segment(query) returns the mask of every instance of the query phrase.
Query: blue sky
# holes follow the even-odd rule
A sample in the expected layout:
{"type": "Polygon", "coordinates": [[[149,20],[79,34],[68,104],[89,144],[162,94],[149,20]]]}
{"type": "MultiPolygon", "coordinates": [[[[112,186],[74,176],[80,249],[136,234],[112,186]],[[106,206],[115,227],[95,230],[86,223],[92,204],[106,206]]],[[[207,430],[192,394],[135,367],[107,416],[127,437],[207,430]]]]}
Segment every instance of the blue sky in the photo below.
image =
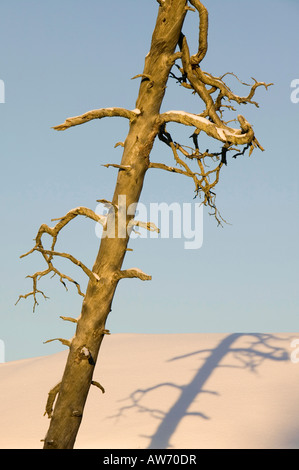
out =
{"type": "MultiPolygon", "coordinates": [[[[31,280],[25,276],[45,267],[39,254],[20,260],[19,256],[30,249],[39,226],[79,205],[96,209],[96,199],[112,199],[117,171],[100,166],[106,163],[120,163],[121,147],[114,148],[115,143],[124,140],[128,129],[127,121],[116,118],[93,122],[59,133],[50,128],[69,117],[97,108],[119,106],[134,109],[140,81],[130,79],[142,71],[159,5],[153,0],[100,1],[54,0],[50,2],[9,0],[2,3],[0,22],[0,78],[5,83],[5,103],[0,103],[1,199],[2,203],[0,337],[5,343],[6,361],[50,354],[65,348],[59,343],[42,344],[49,338],[74,336],[74,325],[60,320],[59,315],[78,317],[82,300],[71,285],[67,293],[56,278],[44,280],[39,287],[51,298],[45,302],[42,298],[36,312],[32,313],[32,299],[22,300],[15,306],[18,295],[31,291],[31,280]]],[[[138,267],[152,276],[152,281],[124,280],[119,284],[107,324],[112,333],[267,332],[298,332],[298,145],[299,105],[291,102],[291,81],[299,77],[298,52],[298,35],[299,3],[294,0],[252,0],[249,5],[243,0],[207,0],[210,23],[208,53],[202,64],[204,70],[218,76],[226,72],[234,72],[244,81],[250,82],[251,78],[276,84],[267,91],[262,87],[255,93],[260,108],[248,105],[237,110],[252,123],[257,137],[265,149],[227,162],[217,188],[218,209],[229,223],[221,229],[204,209],[203,244],[199,250],[186,250],[182,239],[148,239],[132,240],[125,267],[138,267]]],[[[147,173],[141,202],[193,203],[193,187],[188,178],[153,170],[147,173]]],[[[89,266],[93,264],[99,244],[93,221],[75,220],[61,236],[58,248],[71,253],[89,266]]],[[[201,101],[170,79],[162,110],[178,109],[196,113],[201,112],[201,101]]],[[[183,28],[192,53],[196,52],[198,16],[190,11],[183,28]]],[[[155,142],[151,160],[172,163],[172,157],[164,143],[155,142]]],[[[190,127],[185,134],[178,124],[170,127],[173,138],[189,143],[190,127]]],[[[62,269],[86,285],[86,281],[72,265],[60,262],[62,269]]],[[[237,92],[241,91],[235,79],[229,83],[237,92]]]]}

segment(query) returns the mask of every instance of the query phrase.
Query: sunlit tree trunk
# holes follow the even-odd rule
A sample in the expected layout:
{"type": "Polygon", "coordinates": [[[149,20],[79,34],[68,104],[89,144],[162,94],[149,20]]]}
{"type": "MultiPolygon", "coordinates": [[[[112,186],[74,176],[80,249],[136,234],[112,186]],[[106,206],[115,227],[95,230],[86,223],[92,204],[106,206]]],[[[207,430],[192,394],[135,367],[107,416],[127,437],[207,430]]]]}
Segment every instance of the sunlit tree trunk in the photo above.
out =
{"type": "MultiPolygon", "coordinates": [[[[151,278],[138,270],[121,271],[129,237],[129,230],[118,233],[118,226],[123,230],[117,219],[121,216],[117,209],[111,217],[115,214],[115,237],[102,238],[99,252],[92,270],[100,279],[90,280],[83,303],[81,315],[78,321],[75,335],[71,342],[68,358],[50,425],[44,444],[44,448],[73,448],[76,439],[89,389],[92,383],[94,369],[98,354],[105,332],[105,324],[119,279],[123,277],[139,277],[145,280],[151,278]]],[[[174,61],[173,55],[179,39],[182,26],[186,12],[186,0],[170,0],[165,6],[160,7],[149,53],[146,58],[144,70],[136,105],[137,114],[131,119],[129,132],[125,141],[121,164],[124,169],[119,169],[112,205],[119,205],[119,195],[125,200],[126,207],[121,208],[126,217],[126,209],[132,204],[138,202],[142,190],[144,177],[149,165],[149,155],[159,128],[158,118],[169,73],[174,61]]],[[[127,215],[127,224],[133,216],[127,215]]]]}

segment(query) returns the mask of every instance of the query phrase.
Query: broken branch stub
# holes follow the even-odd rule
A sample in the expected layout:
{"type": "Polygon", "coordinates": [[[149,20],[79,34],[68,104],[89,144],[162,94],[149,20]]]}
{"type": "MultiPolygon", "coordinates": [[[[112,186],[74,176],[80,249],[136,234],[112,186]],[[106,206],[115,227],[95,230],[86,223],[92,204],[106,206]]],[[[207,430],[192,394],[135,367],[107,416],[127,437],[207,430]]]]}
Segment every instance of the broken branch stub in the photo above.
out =
{"type": "Polygon", "coordinates": [[[138,268],[131,268],[129,269],[123,270],[116,274],[117,279],[132,278],[137,278],[144,281],[147,280],[151,280],[152,278],[152,276],[146,274],[141,270],[138,268]]]}
{"type": "Polygon", "coordinates": [[[47,414],[49,419],[52,417],[53,407],[56,397],[58,394],[60,389],[61,383],[60,381],[57,385],[52,388],[48,394],[48,399],[46,404],[44,416],[47,414]]]}

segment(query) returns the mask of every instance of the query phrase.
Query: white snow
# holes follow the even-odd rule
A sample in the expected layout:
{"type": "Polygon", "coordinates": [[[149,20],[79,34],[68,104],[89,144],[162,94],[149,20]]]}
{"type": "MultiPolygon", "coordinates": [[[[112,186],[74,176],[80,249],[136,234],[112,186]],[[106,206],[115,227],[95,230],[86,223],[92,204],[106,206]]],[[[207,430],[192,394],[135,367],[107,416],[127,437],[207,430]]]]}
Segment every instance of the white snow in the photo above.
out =
{"type": "Polygon", "coordinates": [[[206,125],[213,125],[210,121],[205,118],[202,117],[195,114],[194,114],[179,110],[171,110],[166,112],[165,113],[164,111],[163,116],[171,115],[179,117],[180,116],[188,118],[192,118],[194,120],[206,125]]]}
{"type": "MultiPolygon", "coordinates": [[[[296,359],[295,340],[299,334],[198,334],[189,334],[113,334],[104,338],[93,379],[101,383],[107,392],[103,394],[96,386],[91,388],[75,448],[133,449],[150,447],[180,449],[223,448],[299,448],[299,363],[296,359]]],[[[43,415],[49,390],[60,381],[67,355],[67,349],[56,354],[0,364],[1,399],[0,404],[0,449],[42,449],[42,442],[49,424],[49,419],[43,415]]]]}
{"type": "Polygon", "coordinates": [[[226,141],[227,138],[225,132],[222,128],[217,127],[216,129],[219,136],[222,140],[226,141]]]}
{"type": "Polygon", "coordinates": [[[93,272],[92,273],[98,282],[99,280],[100,282],[100,278],[97,273],[93,272]]]}

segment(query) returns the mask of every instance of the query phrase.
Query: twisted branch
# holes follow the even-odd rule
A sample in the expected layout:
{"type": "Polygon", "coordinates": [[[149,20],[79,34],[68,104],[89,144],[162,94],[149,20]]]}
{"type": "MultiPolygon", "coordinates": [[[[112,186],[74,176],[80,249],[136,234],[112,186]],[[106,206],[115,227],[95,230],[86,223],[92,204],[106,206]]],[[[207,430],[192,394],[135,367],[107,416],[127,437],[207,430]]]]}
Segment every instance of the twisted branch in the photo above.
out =
{"type": "Polygon", "coordinates": [[[195,186],[195,197],[199,195],[202,191],[204,195],[203,204],[213,209],[213,213],[219,225],[222,225],[221,221],[225,221],[220,214],[215,204],[216,194],[211,190],[215,187],[219,180],[220,172],[222,166],[224,162],[221,160],[213,170],[206,171],[204,165],[204,158],[208,157],[215,157],[219,160],[219,153],[210,153],[207,151],[203,154],[196,152],[190,155],[181,145],[172,143],[171,146],[174,158],[178,165],[184,168],[187,176],[191,177],[193,179],[195,186]],[[200,173],[192,171],[188,165],[178,156],[178,149],[185,157],[196,158],[200,171],[200,173]],[[213,182],[210,181],[211,174],[215,174],[215,178],[213,182]]]}
{"type": "Polygon", "coordinates": [[[43,248],[41,241],[43,234],[46,233],[53,237],[53,241],[51,250],[54,250],[55,245],[57,241],[57,237],[62,228],[67,225],[70,221],[79,215],[81,215],[91,219],[104,225],[107,219],[104,216],[98,215],[90,209],[85,207],[80,206],[69,211],[65,216],[51,220],[54,221],[59,221],[55,226],[51,228],[46,224],[42,224],[39,229],[35,240],[36,244],[34,248],[20,257],[21,258],[25,257],[32,253],[36,248],[43,248]]]}
{"type": "MultiPolygon", "coordinates": [[[[183,68],[179,68],[182,74],[181,78],[171,74],[181,84],[188,88],[193,89],[194,93],[198,94],[205,104],[207,108],[199,115],[204,118],[208,117],[211,122],[222,128],[226,128],[225,124],[222,120],[222,107],[234,110],[232,106],[223,104],[222,100],[234,101],[240,104],[245,104],[250,103],[258,106],[258,103],[251,100],[257,88],[263,85],[267,90],[270,85],[263,82],[259,82],[253,78],[254,83],[251,87],[249,94],[245,97],[241,97],[233,93],[223,80],[225,74],[221,77],[213,77],[211,74],[203,72],[198,65],[206,54],[207,48],[208,22],[208,13],[206,9],[199,0],[190,0],[191,4],[198,10],[200,17],[200,23],[199,44],[198,53],[190,57],[189,49],[186,38],[182,33],[180,38],[179,45],[182,54],[181,59],[183,68]],[[214,101],[211,95],[219,89],[219,94],[214,101]],[[212,88],[207,89],[207,85],[212,88]],[[216,113],[220,112],[220,116],[216,113]]],[[[215,138],[215,134],[208,134],[215,138]]],[[[248,86],[250,85],[240,82],[244,85],[248,86]]],[[[235,74],[229,73],[237,78],[235,74]]],[[[231,132],[230,127],[227,131],[231,132]]],[[[235,140],[233,143],[238,144],[235,140]]]]}
{"type": "Polygon", "coordinates": [[[200,131],[204,131],[209,136],[222,142],[237,145],[242,145],[250,143],[254,138],[254,133],[252,127],[244,117],[238,114],[238,119],[241,129],[234,129],[224,125],[218,126],[204,117],[195,114],[177,110],[172,110],[164,113],[159,116],[159,123],[164,124],[168,122],[174,122],[196,127],[200,131]]]}
{"type": "Polygon", "coordinates": [[[195,7],[199,14],[199,19],[200,23],[199,28],[199,33],[198,50],[197,54],[191,57],[190,61],[192,65],[198,65],[202,61],[205,56],[207,52],[208,46],[208,12],[205,6],[198,0],[190,0],[190,3],[195,7]]]}
{"type": "MultiPolygon", "coordinates": [[[[222,222],[226,222],[220,214],[215,203],[216,195],[213,189],[219,182],[220,175],[220,171],[223,165],[227,165],[227,152],[234,150],[240,150],[235,148],[229,143],[224,143],[220,152],[210,152],[207,150],[204,152],[200,152],[198,144],[198,135],[200,131],[198,128],[190,137],[193,139],[195,149],[190,148],[173,141],[172,137],[166,130],[164,122],[160,131],[159,136],[162,141],[172,149],[174,159],[178,167],[174,167],[159,163],[150,163],[148,168],[153,168],[162,169],[167,171],[184,175],[193,179],[195,186],[195,197],[200,196],[202,192],[204,196],[203,204],[210,207],[213,211],[210,215],[214,215],[219,225],[222,225],[222,222]],[[200,171],[194,172],[182,157],[179,156],[179,151],[187,159],[196,161],[200,171]],[[205,161],[208,157],[210,161],[217,163],[212,169],[208,170],[205,168],[208,166],[205,161]],[[191,149],[191,152],[185,149],[191,149]],[[213,180],[210,179],[214,176],[213,180]]],[[[183,123],[189,122],[188,119],[198,118],[196,115],[190,116],[191,114],[179,112],[178,116],[181,118],[183,123]]],[[[234,159],[239,155],[244,155],[245,151],[250,147],[250,154],[254,141],[247,144],[243,151],[233,154],[234,159]]],[[[200,123],[204,119],[204,123],[209,125],[213,129],[217,128],[211,123],[200,116],[200,123]]]]}
{"type": "Polygon", "coordinates": [[[191,90],[200,97],[206,107],[200,114],[196,114],[175,110],[165,112],[158,117],[159,130],[158,138],[171,148],[177,167],[170,166],[160,163],[150,163],[149,168],[161,169],[193,178],[196,196],[202,192],[204,196],[203,204],[207,205],[213,209],[213,213],[220,225],[223,219],[220,215],[215,203],[216,194],[212,189],[218,184],[222,166],[227,164],[227,153],[232,150],[238,151],[233,155],[234,159],[239,155],[244,155],[245,151],[249,148],[249,157],[255,147],[264,150],[256,138],[251,125],[240,113],[237,117],[240,127],[236,129],[229,126],[228,123],[237,120],[224,121],[223,116],[224,110],[237,111],[231,103],[244,104],[252,104],[258,107],[258,103],[253,98],[257,88],[263,86],[267,89],[272,83],[259,82],[252,77],[254,83],[250,85],[241,81],[234,73],[229,72],[217,77],[203,71],[199,65],[205,56],[208,48],[208,11],[200,0],[189,0],[191,4],[199,14],[199,31],[198,50],[196,54],[191,56],[186,37],[181,33],[178,44],[180,51],[176,58],[181,59],[182,66],[175,64],[182,76],[177,76],[170,71],[170,77],[175,79],[182,86],[191,90]],[[169,121],[195,127],[192,137],[195,149],[190,152],[183,146],[173,140],[171,136],[166,130],[166,125],[169,121]],[[198,136],[202,130],[209,136],[221,142],[222,146],[221,151],[212,153],[207,150],[203,152],[199,151],[198,136]],[[228,75],[232,75],[243,85],[251,88],[247,96],[239,96],[231,91],[223,79],[228,75]],[[186,159],[196,160],[200,171],[195,173],[184,160],[180,157],[178,152],[182,153],[186,159]],[[216,162],[212,169],[206,170],[205,158],[216,162]],[[233,146],[246,146],[240,151],[232,147],[233,146]],[[214,174],[214,181],[210,180],[214,174]],[[229,104],[223,103],[226,99],[229,104]]]}

